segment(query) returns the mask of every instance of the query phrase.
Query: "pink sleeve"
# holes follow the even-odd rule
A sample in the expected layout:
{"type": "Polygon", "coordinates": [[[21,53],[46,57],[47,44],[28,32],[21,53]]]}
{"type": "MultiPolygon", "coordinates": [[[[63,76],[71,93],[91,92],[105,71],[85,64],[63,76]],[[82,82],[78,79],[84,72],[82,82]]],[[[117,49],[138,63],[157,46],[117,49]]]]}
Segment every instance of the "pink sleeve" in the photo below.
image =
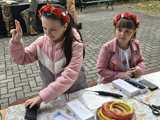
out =
{"type": "Polygon", "coordinates": [[[44,40],[42,38],[41,36],[40,38],[35,41],[30,45],[28,47],[24,48],[23,44],[21,42],[17,42],[12,40],[10,40],[9,47],[11,56],[13,61],[17,64],[26,64],[34,62],[36,59],[37,61],[37,54],[36,45],[40,43],[40,41],[44,40]]]}
{"type": "Polygon", "coordinates": [[[142,53],[142,49],[141,51],[140,46],[138,42],[139,54],[139,58],[136,64],[138,65],[134,66],[139,70],[139,74],[142,75],[144,73],[145,69],[144,58],[142,53]]]}
{"type": "Polygon", "coordinates": [[[100,82],[105,83],[106,83],[110,82],[115,79],[116,79],[115,76],[119,73],[114,71],[113,71],[108,68],[108,67],[112,54],[109,49],[110,49],[108,44],[104,44],[102,47],[98,56],[97,63],[96,65],[97,71],[101,77],[103,81],[100,82]]]}
{"type": "Polygon", "coordinates": [[[70,62],[69,65],[65,68],[60,77],[57,78],[56,81],[49,84],[48,87],[45,88],[40,91],[39,94],[43,101],[47,102],[51,100],[52,99],[54,99],[62,94],[70,88],[78,77],[83,60],[83,44],[78,42],[77,41],[74,45],[73,43],[73,48],[72,57],[70,62]]]}

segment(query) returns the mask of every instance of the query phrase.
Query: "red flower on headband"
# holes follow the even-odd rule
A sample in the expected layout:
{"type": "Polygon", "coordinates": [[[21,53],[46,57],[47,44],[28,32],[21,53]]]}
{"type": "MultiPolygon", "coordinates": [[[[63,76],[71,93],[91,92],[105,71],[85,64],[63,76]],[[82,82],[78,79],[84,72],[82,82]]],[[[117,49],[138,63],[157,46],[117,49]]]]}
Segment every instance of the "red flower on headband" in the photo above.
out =
{"type": "Polygon", "coordinates": [[[122,18],[130,20],[132,20],[135,24],[137,28],[139,25],[139,18],[134,14],[130,12],[123,12],[125,13],[121,13],[115,16],[113,20],[113,23],[115,27],[121,18],[122,18]]]}
{"type": "Polygon", "coordinates": [[[50,4],[46,4],[48,5],[43,6],[39,11],[40,16],[46,13],[50,13],[56,15],[58,17],[62,18],[64,23],[67,23],[69,19],[69,17],[65,11],[64,11],[59,7],[55,7],[50,4]]]}

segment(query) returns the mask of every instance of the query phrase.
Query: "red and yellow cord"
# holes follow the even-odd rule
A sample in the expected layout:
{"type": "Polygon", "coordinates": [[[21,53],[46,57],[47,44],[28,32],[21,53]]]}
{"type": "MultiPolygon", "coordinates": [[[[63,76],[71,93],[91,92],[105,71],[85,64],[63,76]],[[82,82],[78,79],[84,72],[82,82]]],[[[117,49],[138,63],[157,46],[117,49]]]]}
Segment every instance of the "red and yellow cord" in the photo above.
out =
{"type": "Polygon", "coordinates": [[[102,107],[97,110],[97,116],[99,120],[131,120],[133,117],[134,113],[134,109],[129,105],[125,102],[121,101],[111,101],[113,102],[109,102],[102,105],[102,107]]]}

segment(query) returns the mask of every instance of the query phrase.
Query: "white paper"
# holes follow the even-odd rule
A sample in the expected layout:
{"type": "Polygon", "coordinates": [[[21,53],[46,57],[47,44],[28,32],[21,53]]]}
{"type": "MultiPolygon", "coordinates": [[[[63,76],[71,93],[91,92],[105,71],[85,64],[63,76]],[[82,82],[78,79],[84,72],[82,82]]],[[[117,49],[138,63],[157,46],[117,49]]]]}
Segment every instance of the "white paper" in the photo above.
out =
{"type": "Polygon", "coordinates": [[[53,120],[76,120],[71,116],[70,116],[62,111],[56,111],[54,112],[53,113],[53,120]]]}
{"type": "Polygon", "coordinates": [[[110,91],[112,88],[112,84],[110,83],[106,84],[99,84],[95,86],[87,88],[84,90],[95,91],[110,91]]]}
{"type": "Polygon", "coordinates": [[[68,108],[81,120],[89,120],[94,117],[93,113],[88,109],[77,99],[73,100],[67,103],[68,108]]]}
{"type": "Polygon", "coordinates": [[[69,120],[69,119],[63,116],[58,116],[53,119],[55,120],[69,120]]]}
{"type": "Polygon", "coordinates": [[[114,100],[114,98],[103,96],[98,95],[94,92],[90,91],[85,91],[87,92],[83,93],[81,97],[82,101],[88,109],[95,111],[96,109],[102,106],[102,104],[110,101],[114,100]]]}

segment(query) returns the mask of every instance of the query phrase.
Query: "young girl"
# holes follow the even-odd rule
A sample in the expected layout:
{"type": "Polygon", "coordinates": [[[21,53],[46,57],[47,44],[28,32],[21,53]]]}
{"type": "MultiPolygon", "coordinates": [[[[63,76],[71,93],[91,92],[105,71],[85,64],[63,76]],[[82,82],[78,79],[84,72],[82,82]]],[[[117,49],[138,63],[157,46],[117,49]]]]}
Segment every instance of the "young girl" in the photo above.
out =
{"type": "Polygon", "coordinates": [[[139,41],[136,38],[136,31],[139,25],[139,21],[137,16],[130,12],[126,12],[119,14],[114,17],[114,21],[115,31],[116,29],[115,37],[110,41],[104,44],[101,49],[98,57],[97,64],[97,69],[100,76],[100,82],[103,83],[111,82],[112,80],[120,78],[125,79],[132,77],[137,77],[141,75],[143,73],[144,69],[144,60],[142,56],[141,50],[139,45],[139,41]]]}
{"type": "Polygon", "coordinates": [[[81,36],[78,30],[74,26],[72,19],[66,11],[59,7],[55,7],[49,4],[47,4],[41,8],[39,12],[41,17],[42,25],[45,34],[36,40],[28,47],[24,48],[21,41],[22,37],[22,30],[19,22],[15,20],[16,29],[11,31],[12,35],[10,42],[10,52],[14,62],[22,65],[31,63],[38,60],[40,68],[40,75],[42,80],[44,84],[43,89],[39,93],[39,95],[28,100],[24,103],[28,106],[30,104],[30,108],[37,104],[40,104],[42,101],[47,102],[59,96],[64,93],[70,93],[83,88],[87,87],[87,84],[85,78],[84,70],[82,66],[84,53],[84,48],[81,36]]]}

